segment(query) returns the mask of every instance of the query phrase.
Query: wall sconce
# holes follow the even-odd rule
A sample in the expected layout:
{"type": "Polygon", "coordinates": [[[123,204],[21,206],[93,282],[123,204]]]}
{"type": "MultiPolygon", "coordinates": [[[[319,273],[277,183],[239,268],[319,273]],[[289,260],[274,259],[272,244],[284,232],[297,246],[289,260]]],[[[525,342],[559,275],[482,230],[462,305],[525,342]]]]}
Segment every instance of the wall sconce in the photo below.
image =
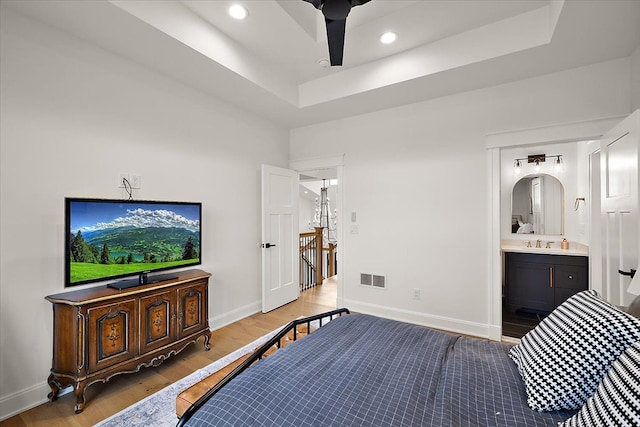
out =
{"type": "Polygon", "coordinates": [[[562,155],[554,155],[538,154],[536,155],[530,155],[526,158],[514,159],[514,167],[516,174],[519,174],[521,170],[521,162],[526,161],[534,164],[534,173],[539,173],[541,166],[540,164],[546,162],[546,158],[555,158],[554,162],[555,172],[561,172],[563,163],[562,159],[562,155]]]}
{"type": "Polygon", "coordinates": [[[520,174],[522,169],[521,166],[520,159],[516,159],[514,163],[514,171],[516,175],[518,175],[520,174]]]}
{"type": "Polygon", "coordinates": [[[557,173],[562,171],[563,169],[562,155],[558,155],[556,156],[550,156],[552,157],[556,157],[556,159],[554,161],[554,168],[557,173]]]}

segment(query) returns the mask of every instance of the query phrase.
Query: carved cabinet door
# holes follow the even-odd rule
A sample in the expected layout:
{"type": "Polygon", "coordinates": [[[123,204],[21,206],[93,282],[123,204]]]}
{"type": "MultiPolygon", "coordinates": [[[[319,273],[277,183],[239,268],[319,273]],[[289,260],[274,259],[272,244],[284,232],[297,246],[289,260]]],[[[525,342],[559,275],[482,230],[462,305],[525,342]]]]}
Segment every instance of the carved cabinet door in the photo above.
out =
{"type": "Polygon", "coordinates": [[[176,335],[175,329],[176,321],[176,315],[175,302],[176,294],[175,290],[168,290],[168,291],[154,294],[140,298],[140,323],[141,337],[140,344],[141,348],[139,352],[144,353],[172,343],[176,335]]]}
{"type": "Polygon", "coordinates": [[[93,372],[133,358],[137,353],[137,341],[136,328],[137,320],[136,299],[130,299],[111,304],[88,308],[87,312],[88,332],[87,336],[91,338],[87,342],[88,349],[88,372],[93,372]]]}
{"type": "Polygon", "coordinates": [[[185,287],[179,288],[178,291],[178,339],[190,334],[201,329],[208,322],[205,302],[207,298],[207,284],[204,282],[185,287]]]}

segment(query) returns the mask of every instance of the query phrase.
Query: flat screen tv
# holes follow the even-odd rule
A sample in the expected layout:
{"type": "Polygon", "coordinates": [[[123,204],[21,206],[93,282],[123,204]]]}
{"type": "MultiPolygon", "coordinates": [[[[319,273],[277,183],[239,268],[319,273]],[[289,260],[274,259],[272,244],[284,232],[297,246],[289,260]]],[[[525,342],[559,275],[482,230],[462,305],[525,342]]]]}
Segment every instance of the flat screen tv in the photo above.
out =
{"type": "Polygon", "coordinates": [[[136,278],[108,283],[109,287],[121,289],[169,279],[177,274],[150,275],[146,273],[201,264],[201,203],[181,202],[65,198],[65,228],[66,232],[65,259],[65,287],[132,276],[136,278]]]}

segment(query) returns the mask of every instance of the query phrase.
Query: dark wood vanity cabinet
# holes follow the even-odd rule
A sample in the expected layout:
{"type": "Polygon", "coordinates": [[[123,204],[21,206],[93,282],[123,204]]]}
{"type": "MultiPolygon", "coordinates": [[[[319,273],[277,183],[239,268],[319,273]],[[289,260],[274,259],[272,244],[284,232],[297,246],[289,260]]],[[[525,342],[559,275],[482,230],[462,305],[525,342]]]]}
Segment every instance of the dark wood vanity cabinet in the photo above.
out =
{"type": "Polygon", "coordinates": [[[588,288],[588,258],[584,256],[554,255],[510,252],[505,252],[505,304],[508,311],[526,310],[536,312],[550,312],[572,295],[588,288]]]}
{"type": "Polygon", "coordinates": [[[76,401],[75,412],[79,413],[84,409],[85,401],[84,394],[87,387],[95,382],[106,382],[115,375],[140,371],[141,367],[157,366],[167,358],[181,351],[190,344],[203,337],[205,349],[209,349],[210,332],[208,322],[208,281],[210,274],[200,270],[189,270],[177,273],[174,279],[127,289],[119,290],[104,286],[52,295],[45,298],[53,304],[53,363],[48,382],[51,388],[50,399],[55,400],[62,388],[73,384],[76,401]]]}

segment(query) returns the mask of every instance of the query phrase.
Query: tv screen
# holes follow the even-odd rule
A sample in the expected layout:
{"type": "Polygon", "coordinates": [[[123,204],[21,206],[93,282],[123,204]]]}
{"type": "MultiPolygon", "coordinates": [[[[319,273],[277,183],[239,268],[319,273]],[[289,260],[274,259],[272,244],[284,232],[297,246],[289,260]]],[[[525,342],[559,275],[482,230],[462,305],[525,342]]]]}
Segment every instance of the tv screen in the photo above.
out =
{"type": "Polygon", "coordinates": [[[130,276],[139,275],[139,278],[131,281],[121,281],[123,287],[147,283],[147,272],[172,269],[201,264],[201,203],[121,200],[65,198],[66,243],[65,286],[72,286],[130,276]]]}

